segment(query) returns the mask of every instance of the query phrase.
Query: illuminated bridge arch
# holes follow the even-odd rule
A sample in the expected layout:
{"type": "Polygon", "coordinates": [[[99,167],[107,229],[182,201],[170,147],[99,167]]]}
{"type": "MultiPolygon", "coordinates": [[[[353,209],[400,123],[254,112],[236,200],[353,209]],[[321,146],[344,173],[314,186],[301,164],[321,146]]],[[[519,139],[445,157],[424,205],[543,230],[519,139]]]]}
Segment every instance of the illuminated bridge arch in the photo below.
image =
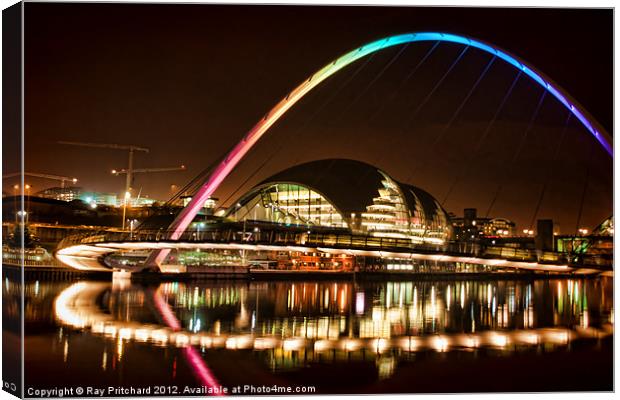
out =
{"type": "MultiPolygon", "coordinates": [[[[450,42],[473,47],[496,56],[524,73],[549,93],[573,114],[587,130],[600,144],[609,155],[613,157],[612,140],[603,128],[571,97],[554,82],[531,66],[495,46],[468,37],[438,32],[421,32],[395,35],[366,44],[347,53],[326,65],[299,85],[269,111],[243,138],[220,163],[207,180],[193,197],[192,201],[184,208],[170,226],[172,240],[178,239],[208,199],[245,155],[266,132],[277,121],[298,101],[310,91],[332,75],[354,62],[368,55],[391,47],[408,43],[429,41],[450,42]]],[[[166,252],[155,252],[148,262],[158,264],[165,258],[166,252]]]]}

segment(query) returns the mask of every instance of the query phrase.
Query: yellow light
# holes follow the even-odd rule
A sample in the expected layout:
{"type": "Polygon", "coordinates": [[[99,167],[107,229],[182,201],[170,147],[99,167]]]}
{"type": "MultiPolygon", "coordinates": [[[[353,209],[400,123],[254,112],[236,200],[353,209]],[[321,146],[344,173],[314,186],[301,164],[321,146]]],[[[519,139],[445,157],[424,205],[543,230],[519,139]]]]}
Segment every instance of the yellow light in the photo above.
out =
{"type": "Polygon", "coordinates": [[[344,341],[343,346],[346,351],[355,351],[361,347],[361,345],[359,341],[353,339],[349,339],[344,341]]]}
{"type": "Polygon", "coordinates": [[[288,339],[283,342],[283,349],[286,351],[298,350],[302,348],[304,344],[304,340],[302,339],[288,339]]]}
{"type": "Polygon", "coordinates": [[[317,352],[321,352],[329,349],[330,347],[331,349],[331,344],[329,340],[319,340],[314,343],[314,350],[317,352]]]}
{"type": "Polygon", "coordinates": [[[97,322],[92,325],[91,330],[94,333],[100,334],[104,333],[105,325],[103,322],[97,322]]]}
{"type": "Polygon", "coordinates": [[[476,347],[480,344],[479,343],[477,339],[473,337],[470,337],[466,339],[465,345],[468,347],[476,347]]]}
{"type": "Polygon", "coordinates": [[[417,350],[420,345],[419,340],[416,338],[410,336],[410,337],[403,338],[400,342],[400,347],[405,351],[413,352],[417,350]]]}
{"type": "Polygon", "coordinates": [[[176,345],[182,347],[186,346],[189,342],[189,336],[185,334],[180,333],[175,335],[175,339],[176,345]]]}
{"type": "Polygon", "coordinates": [[[534,333],[529,333],[527,332],[520,335],[520,340],[526,343],[531,345],[535,345],[539,343],[539,338],[538,334],[534,333]]]}
{"type": "Polygon", "coordinates": [[[508,342],[508,338],[504,335],[495,333],[491,336],[490,340],[493,345],[499,347],[505,347],[508,342]]]}
{"type": "Polygon", "coordinates": [[[142,328],[143,329],[138,329],[134,332],[134,336],[136,340],[144,342],[146,342],[149,340],[150,336],[150,332],[148,329],[142,328]]]}
{"type": "Polygon", "coordinates": [[[376,339],[371,342],[371,348],[377,352],[380,353],[384,352],[388,347],[389,343],[386,339],[380,338],[381,339],[376,339]]]}
{"type": "Polygon", "coordinates": [[[448,339],[444,337],[440,336],[437,336],[434,341],[433,345],[436,350],[440,352],[443,352],[447,350],[448,346],[448,339]]]}
{"type": "Polygon", "coordinates": [[[205,336],[204,336],[200,338],[200,345],[203,347],[211,347],[213,340],[212,342],[212,338],[205,336]]]}
{"type": "Polygon", "coordinates": [[[275,347],[276,343],[275,339],[271,338],[256,338],[254,342],[254,348],[257,349],[270,349],[275,347]]]}
{"type": "Polygon", "coordinates": [[[119,339],[127,340],[131,339],[131,338],[133,334],[133,329],[129,328],[120,328],[118,332],[119,339]]]}
{"type": "Polygon", "coordinates": [[[166,343],[168,340],[168,335],[167,335],[165,330],[161,329],[154,331],[151,336],[154,341],[157,342],[162,343],[166,343]]]}
{"type": "Polygon", "coordinates": [[[228,349],[242,349],[250,347],[252,344],[251,338],[247,336],[240,336],[238,337],[230,337],[226,339],[225,343],[225,347],[228,349]]]}
{"type": "Polygon", "coordinates": [[[113,337],[116,336],[117,330],[118,329],[114,326],[106,326],[104,329],[104,334],[109,335],[113,337]]]}
{"type": "Polygon", "coordinates": [[[131,192],[127,191],[126,190],[124,198],[127,200],[130,199],[131,194],[129,193],[131,192]]]}

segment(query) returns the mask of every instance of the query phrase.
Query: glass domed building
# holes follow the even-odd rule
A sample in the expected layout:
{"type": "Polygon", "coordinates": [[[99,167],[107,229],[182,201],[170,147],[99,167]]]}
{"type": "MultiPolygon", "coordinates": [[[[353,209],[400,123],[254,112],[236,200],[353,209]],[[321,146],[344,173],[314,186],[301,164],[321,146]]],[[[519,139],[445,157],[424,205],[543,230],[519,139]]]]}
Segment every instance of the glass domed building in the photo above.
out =
{"type": "Polygon", "coordinates": [[[414,243],[425,243],[442,244],[450,238],[452,233],[448,215],[435,198],[422,189],[396,181],[385,172],[373,166],[359,161],[342,159],[325,159],[297,165],[274,175],[260,183],[239,199],[225,213],[225,218],[237,221],[249,220],[289,225],[301,225],[346,230],[358,234],[409,239],[414,243]]]}

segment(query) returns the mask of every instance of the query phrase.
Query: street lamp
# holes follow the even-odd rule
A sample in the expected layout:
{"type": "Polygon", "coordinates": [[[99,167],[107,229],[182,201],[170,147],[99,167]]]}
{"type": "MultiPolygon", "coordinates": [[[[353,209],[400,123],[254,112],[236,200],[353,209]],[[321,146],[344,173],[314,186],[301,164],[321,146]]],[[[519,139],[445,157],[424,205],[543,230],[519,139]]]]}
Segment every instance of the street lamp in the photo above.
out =
{"type": "Polygon", "coordinates": [[[124,196],[123,209],[122,228],[123,232],[125,228],[125,221],[127,204],[130,198],[130,192],[128,191],[126,191],[124,196]]]}
{"type": "Polygon", "coordinates": [[[30,193],[31,185],[29,184],[25,184],[24,189],[25,187],[27,199],[26,210],[27,211],[29,211],[30,197],[30,193]]]}
{"type": "Polygon", "coordinates": [[[14,192],[14,197],[13,201],[14,205],[14,211],[17,212],[17,207],[18,201],[17,203],[16,199],[18,195],[18,191],[20,187],[18,184],[16,184],[13,186],[14,192]]]}

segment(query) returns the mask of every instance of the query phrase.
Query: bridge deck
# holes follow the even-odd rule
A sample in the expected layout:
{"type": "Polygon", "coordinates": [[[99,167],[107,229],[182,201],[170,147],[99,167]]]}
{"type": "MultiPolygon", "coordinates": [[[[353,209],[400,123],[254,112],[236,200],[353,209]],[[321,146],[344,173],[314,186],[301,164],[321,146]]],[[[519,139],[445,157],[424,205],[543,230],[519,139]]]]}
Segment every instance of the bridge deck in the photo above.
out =
{"type": "MultiPolygon", "coordinates": [[[[485,247],[477,244],[453,243],[438,244],[422,243],[415,243],[407,239],[355,234],[339,231],[309,231],[305,228],[281,229],[265,229],[265,227],[247,230],[242,224],[230,224],[224,228],[202,231],[188,231],[179,240],[168,240],[169,232],[160,230],[133,232],[104,231],[96,234],[76,235],[65,239],[60,243],[55,255],[62,262],[74,268],[89,270],[107,270],[111,268],[103,263],[103,257],[116,251],[168,249],[184,250],[199,249],[269,251],[317,252],[379,258],[392,258],[404,260],[424,260],[440,262],[456,262],[497,267],[549,272],[597,273],[611,270],[611,264],[595,265],[571,264],[567,254],[501,247],[485,247]]],[[[122,269],[136,270],[135,266],[118,267],[122,269]]]]}

